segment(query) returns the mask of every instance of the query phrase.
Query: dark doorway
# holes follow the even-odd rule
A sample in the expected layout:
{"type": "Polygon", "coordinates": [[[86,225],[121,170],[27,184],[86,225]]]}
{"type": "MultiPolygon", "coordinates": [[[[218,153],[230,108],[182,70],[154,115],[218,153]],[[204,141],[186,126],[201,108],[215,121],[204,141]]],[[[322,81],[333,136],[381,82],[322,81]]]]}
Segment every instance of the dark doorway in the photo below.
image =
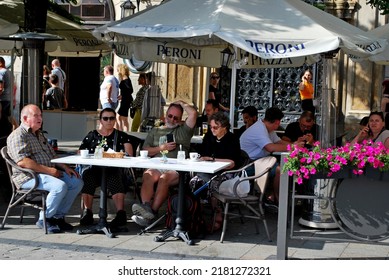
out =
{"type": "MultiPolygon", "coordinates": [[[[67,78],[65,89],[66,94],[68,98],[69,109],[93,111],[97,110],[100,87],[100,57],[64,57],[59,59],[61,63],[61,68],[66,72],[67,78]]],[[[54,58],[50,58],[51,61],[54,58]]]]}

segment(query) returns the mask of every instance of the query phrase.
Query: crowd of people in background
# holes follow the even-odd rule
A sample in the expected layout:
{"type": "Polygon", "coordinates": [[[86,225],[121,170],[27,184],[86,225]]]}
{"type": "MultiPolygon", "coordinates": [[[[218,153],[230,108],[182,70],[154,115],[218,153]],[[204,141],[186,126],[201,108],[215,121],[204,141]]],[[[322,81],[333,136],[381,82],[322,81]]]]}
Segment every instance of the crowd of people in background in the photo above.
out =
{"type": "Polygon", "coordinates": [[[68,103],[65,91],[66,75],[65,71],[61,69],[60,62],[58,59],[54,59],[51,64],[52,70],[50,71],[49,67],[45,65],[43,67],[42,93],[42,109],[68,109],[68,103]]]}

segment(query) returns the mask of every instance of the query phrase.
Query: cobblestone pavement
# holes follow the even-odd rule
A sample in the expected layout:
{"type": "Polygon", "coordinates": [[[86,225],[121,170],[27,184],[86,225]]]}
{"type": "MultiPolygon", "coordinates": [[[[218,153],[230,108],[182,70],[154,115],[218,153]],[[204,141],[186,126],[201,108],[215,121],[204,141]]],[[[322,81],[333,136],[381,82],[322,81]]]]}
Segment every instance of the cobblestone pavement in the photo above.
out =
{"type": "MultiPolygon", "coordinates": [[[[0,230],[0,259],[23,260],[34,259],[43,260],[47,259],[68,260],[90,260],[97,259],[102,260],[109,259],[124,260],[135,259],[139,260],[148,259],[178,259],[182,260],[209,259],[276,259],[277,214],[268,214],[268,223],[273,241],[269,242],[266,237],[262,223],[260,223],[260,233],[256,235],[254,221],[248,220],[242,224],[239,220],[232,220],[229,224],[224,243],[219,243],[220,231],[207,236],[203,239],[197,240],[194,246],[189,246],[184,242],[171,238],[164,242],[155,242],[154,237],[163,232],[164,228],[163,222],[152,231],[139,236],[140,228],[130,218],[131,214],[130,205],[133,201],[132,194],[128,194],[127,199],[128,232],[117,233],[115,238],[109,238],[101,234],[78,235],[76,231],[79,226],[80,200],[76,200],[67,221],[77,227],[71,232],[45,235],[43,231],[35,226],[37,210],[27,208],[25,218],[20,225],[18,217],[19,209],[13,210],[4,229],[0,230]]],[[[389,255],[389,248],[388,243],[380,244],[367,244],[344,241],[327,241],[294,239],[289,241],[288,257],[292,259],[387,259],[389,255]]],[[[319,231],[296,226],[296,233],[305,236],[319,236],[344,237],[339,231],[319,231]]],[[[96,198],[94,207],[95,219],[97,221],[98,200],[96,198]]],[[[1,220],[5,212],[5,203],[2,202],[0,208],[1,220]]],[[[113,206],[109,203],[109,213],[115,213],[113,206]]],[[[108,220],[112,219],[114,215],[110,214],[108,220]]]]}

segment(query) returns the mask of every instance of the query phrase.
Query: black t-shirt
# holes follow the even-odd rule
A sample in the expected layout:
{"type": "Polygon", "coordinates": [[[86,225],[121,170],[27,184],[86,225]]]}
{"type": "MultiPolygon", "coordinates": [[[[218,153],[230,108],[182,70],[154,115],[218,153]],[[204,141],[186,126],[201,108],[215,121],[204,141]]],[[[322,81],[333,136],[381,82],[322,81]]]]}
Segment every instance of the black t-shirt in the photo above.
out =
{"type": "Polygon", "coordinates": [[[45,96],[46,100],[47,101],[45,102],[50,101],[50,108],[53,109],[60,109],[64,108],[65,102],[65,97],[64,92],[61,88],[57,87],[52,87],[48,89],[45,96]]]}
{"type": "Polygon", "coordinates": [[[133,94],[133,88],[131,80],[128,78],[129,79],[122,80],[119,85],[120,91],[120,93],[122,97],[121,102],[122,106],[130,107],[133,101],[132,92],[133,94]]]}
{"type": "MultiPolygon", "coordinates": [[[[116,152],[125,151],[124,146],[125,143],[131,143],[131,140],[128,134],[122,131],[114,130],[109,136],[103,137],[107,140],[106,141],[107,144],[103,146],[104,150],[105,151],[106,151],[110,148],[114,150],[116,152]],[[115,131],[117,131],[116,140],[116,144],[115,141],[115,131]]],[[[93,130],[88,133],[88,134],[83,140],[79,148],[79,150],[86,149],[88,149],[90,153],[94,153],[96,146],[98,146],[102,140],[102,135],[98,133],[98,131],[97,130],[93,130]]]]}
{"type": "Polygon", "coordinates": [[[240,137],[246,129],[246,125],[241,126],[238,130],[237,129],[234,133],[239,140],[240,137]]]}
{"type": "MultiPolygon", "coordinates": [[[[301,131],[301,129],[299,123],[300,122],[292,122],[294,123],[290,123],[286,128],[285,132],[283,136],[285,136],[289,138],[293,142],[294,142],[300,137],[304,135],[304,131],[301,131]]],[[[319,130],[319,126],[316,124],[314,124],[310,132],[313,136],[314,140],[316,141],[318,140],[319,130]]]]}
{"type": "Polygon", "coordinates": [[[215,86],[209,85],[209,92],[213,92],[214,93],[215,99],[219,104],[223,104],[221,103],[222,97],[222,95],[220,89],[213,87],[215,86]]]}
{"type": "Polygon", "coordinates": [[[238,138],[232,133],[229,130],[226,135],[219,140],[211,133],[208,133],[205,135],[202,143],[200,152],[201,156],[206,156],[210,157],[226,159],[230,159],[234,161],[236,168],[240,163],[240,143],[238,138]]]}

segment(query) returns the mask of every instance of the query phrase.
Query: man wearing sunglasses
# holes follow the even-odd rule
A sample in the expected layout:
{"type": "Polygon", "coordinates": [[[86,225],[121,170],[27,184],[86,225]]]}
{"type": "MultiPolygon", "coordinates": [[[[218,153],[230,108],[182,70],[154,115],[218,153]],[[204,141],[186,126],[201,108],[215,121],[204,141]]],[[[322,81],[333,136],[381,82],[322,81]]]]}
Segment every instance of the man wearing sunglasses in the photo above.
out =
{"type": "MultiPolygon", "coordinates": [[[[183,101],[176,101],[170,105],[167,111],[165,121],[165,125],[160,127],[154,127],[148,134],[143,145],[143,149],[147,150],[150,157],[162,157],[161,151],[168,151],[167,157],[172,158],[176,158],[181,146],[185,152],[187,157],[190,149],[190,143],[194,130],[196,124],[197,112],[193,107],[183,101]],[[160,143],[160,138],[169,134],[173,134],[174,142],[160,143]],[[186,121],[182,121],[184,110],[187,115],[186,121]]],[[[142,204],[133,204],[132,208],[133,214],[132,219],[141,226],[145,227],[151,224],[152,220],[156,217],[159,209],[164,202],[168,197],[169,187],[177,185],[179,181],[179,176],[177,172],[173,170],[165,170],[149,169],[144,172],[141,190],[141,196],[142,204]],[[156,190],[153,186],[157,184],[156,190]]]]}

